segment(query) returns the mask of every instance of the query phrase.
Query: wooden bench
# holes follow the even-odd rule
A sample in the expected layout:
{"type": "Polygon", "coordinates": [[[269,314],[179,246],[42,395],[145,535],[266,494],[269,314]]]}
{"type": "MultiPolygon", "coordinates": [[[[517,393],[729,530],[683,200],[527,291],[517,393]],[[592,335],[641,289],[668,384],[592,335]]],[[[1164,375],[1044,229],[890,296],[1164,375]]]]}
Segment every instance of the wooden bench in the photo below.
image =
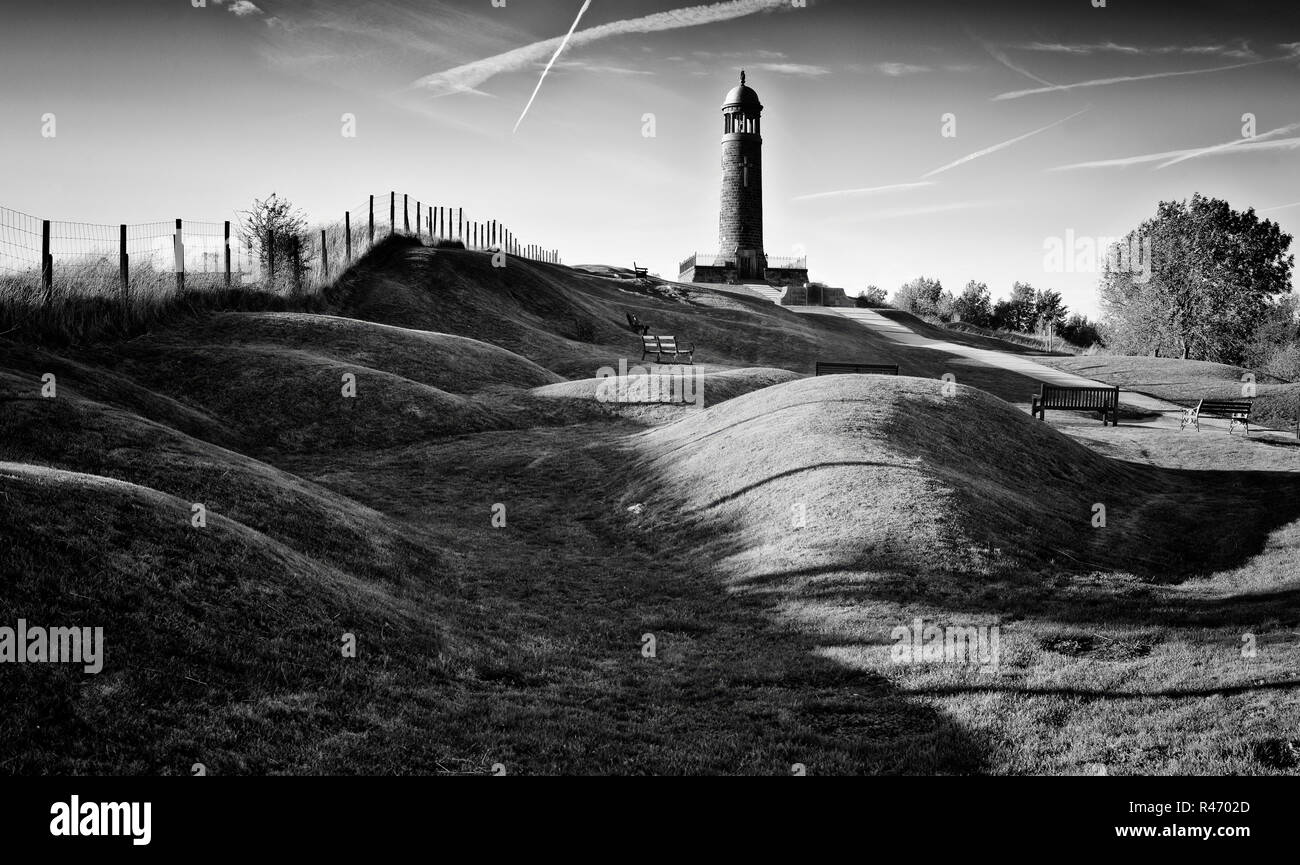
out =
{"type": "Polygon", "coordinates": [[[815,365],[815,375],[852,374],[890,375],[898,376],[900,368],[896,365],[826,362],[818,361],[815,365]]]}
{"type": "Polygon", "coordinates": [[[644,268],[640,267],[634,262],[633,270],[634,274],[634,278],[644,278],[648,277],[648,268],[644,268]]]}
{"type": "Polygon", "coordinates": [[[629,328],[633,331],[643,336],[649,333],[649,326],[642,324],[637,316],[631,313],[626,313],[629,328]]]}
{"type": "Polygon", "coordinates": [[[1252,399],[1233,399],[1227,400],[1201,399],[1196,406],[1184,410],[1180,430],[1191,424],[1199,433],[1199,419],[1203,416],[1230,420],[1229,432],[1230,436],[1239,423],[1245,428],[1246,435],[1249,436],[1249,426],[1250,414],[1253,403],[1252,399]]]}
{"type": "Polygon", "coordinates": [[[1045,409],[1084,411],[1101,411],[1104,427],[1110,420],[1110,425],[1118,426],[1117,418],[1119,401],[1119,387],[1074,387],[1043,384],[1039,393],[1032,396],[1031,415],[1045,421],[1045,409]]]}
{"type": "Polygon", "coordinates": [[[693,365],[693,356],[695,349],[693,344],[689,347],[679,347],[674,336],[665,336],[643,335],[643,349],[642,362],[651,354],[655,354],[655,363],[664,363],[664,356],[670,357],[674,363],[681,363],[681,358],[686,357],[686,363],[693,365]]]}

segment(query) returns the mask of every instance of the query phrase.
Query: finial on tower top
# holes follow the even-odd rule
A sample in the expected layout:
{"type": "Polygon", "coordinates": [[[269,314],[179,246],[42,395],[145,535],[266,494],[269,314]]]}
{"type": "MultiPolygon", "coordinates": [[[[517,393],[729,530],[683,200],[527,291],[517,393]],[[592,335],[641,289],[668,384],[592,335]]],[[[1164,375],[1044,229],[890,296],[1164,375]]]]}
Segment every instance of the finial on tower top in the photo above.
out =
{"type": "Polygon", "coordinates": [[[742,69],[740,79],[742,85],[746,84],[746,75],[745,70],[742,69]]]}

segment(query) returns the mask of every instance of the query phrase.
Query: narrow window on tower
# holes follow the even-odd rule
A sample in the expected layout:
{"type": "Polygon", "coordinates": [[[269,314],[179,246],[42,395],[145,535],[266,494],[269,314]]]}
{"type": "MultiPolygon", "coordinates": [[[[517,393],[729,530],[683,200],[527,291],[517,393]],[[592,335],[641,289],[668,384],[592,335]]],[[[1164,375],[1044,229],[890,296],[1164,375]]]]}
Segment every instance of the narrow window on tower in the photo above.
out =
{"type": "Polygon", "coordinates": [[[742,168],[742,174],[743,186],[748,189],[749,186],[749,175],[750,161],[748,157],[744,157],[741,162],[742,168]]]}

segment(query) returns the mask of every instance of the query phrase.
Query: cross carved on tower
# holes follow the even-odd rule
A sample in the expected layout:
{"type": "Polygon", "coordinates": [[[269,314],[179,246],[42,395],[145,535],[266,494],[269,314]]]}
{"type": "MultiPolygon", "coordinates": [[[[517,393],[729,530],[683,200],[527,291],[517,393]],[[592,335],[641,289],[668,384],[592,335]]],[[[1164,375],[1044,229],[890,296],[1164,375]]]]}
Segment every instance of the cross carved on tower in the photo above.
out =
{"type": "Polygon", "coordinates": [[[749,186],[749,169],[753,164],[746,155],[741,161],[743,185],[747,189],[749,186]]]}

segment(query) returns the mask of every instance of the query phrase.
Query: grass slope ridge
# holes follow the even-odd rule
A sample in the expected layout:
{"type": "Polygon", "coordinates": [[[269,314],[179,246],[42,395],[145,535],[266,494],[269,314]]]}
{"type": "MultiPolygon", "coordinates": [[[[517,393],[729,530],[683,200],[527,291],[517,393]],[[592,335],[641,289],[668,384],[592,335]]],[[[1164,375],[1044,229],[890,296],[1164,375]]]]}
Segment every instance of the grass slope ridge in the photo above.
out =
{"type": "Polygon", "coordinates": [[[1294,478],[1265,476],[1244,484],[1236,473],[1183,473],[1108,459],[981,390],[964,387],[945,397],[940,382],[904,377],[834,376],[790,382],[740,397],[644,435],[638,443],[650,512],[668,523],[679,508],[693,524],[716,526],[727,550],[714,551],[724,558],[740,556],[750,564],[749,579],[761,579],[775,561],[848,570],[962,571],[1063,562],[1125,569],[1175,580],[1238,562],[1261,548],[1269,531],[1296,515],[1300,503],[1279,510],[1276,496],[1259,497],[1263,491],[1295,490],[1294,478]],[[1107,527],[1093,526],[1094,504],[1107,507],[1107,527]],[[792,508],[800,504],[807,526],[792,530],[792,508]]]}

